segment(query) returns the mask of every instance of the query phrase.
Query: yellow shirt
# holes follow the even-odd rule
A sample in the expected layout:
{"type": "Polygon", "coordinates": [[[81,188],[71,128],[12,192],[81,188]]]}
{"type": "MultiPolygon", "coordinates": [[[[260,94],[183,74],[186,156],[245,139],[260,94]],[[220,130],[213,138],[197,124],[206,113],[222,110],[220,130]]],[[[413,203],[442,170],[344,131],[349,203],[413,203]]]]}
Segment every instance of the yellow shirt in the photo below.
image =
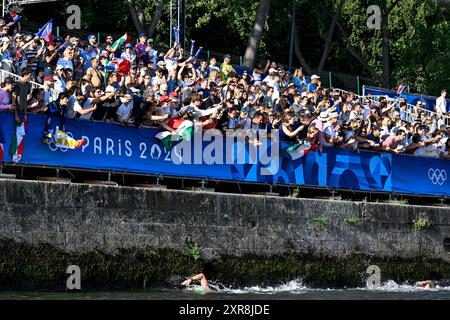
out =
{"type": "Polygon", "coordinates": [[[232,65],[226,63],[222,63],[222,65],[220,67],[222,81],[226,81],[230,75],[228,74],[231,72],[235,72],[234,67],[233,69],[232,65]],[[225,75],[225,72],[229,73],[227,74],[229,75],[225,75]]]}

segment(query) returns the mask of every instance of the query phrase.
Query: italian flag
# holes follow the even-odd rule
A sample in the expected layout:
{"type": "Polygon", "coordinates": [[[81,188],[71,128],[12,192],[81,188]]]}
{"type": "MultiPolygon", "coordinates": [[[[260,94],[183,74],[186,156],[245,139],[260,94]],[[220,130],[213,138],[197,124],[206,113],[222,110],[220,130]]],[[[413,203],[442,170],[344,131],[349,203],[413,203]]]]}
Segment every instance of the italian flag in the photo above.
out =
{"type": "Polygon", "coordinates": [[[178,126],[174,132],[166,131],[160,132],[154,136],[156,139],[160,140],[166,150],[171,150],[175,144],[175,143],[183,140],[186,141],[190,141],[194,133],[193,122],[189,120],[185,120],[180,123],[177,121],[178,126]]]}
{"type": "Polygon", "coordinates": [[[131,64],[129,60],[125,59],[117,58],[115,58],[109,62],[105,67],[106,70],[113,72],[117,72],[124,75],[128,75],[131,69],[131,64]]]}
{"type": "Polygon", "coordinates": [[[23,121],[20,125],[16,123],[15,130],[12,137],[11,144],[9,149],[9,153],[12,157],[12,161],[15,162],[19,162],[21,159],[23,155],[24,149],[24,140],[25,132],[27,125],[27,121],[23,121]]]}
{"type": "Polygon", "coordinates": [[[111,49],[115,52],[127,44],[131,42],[131,38],[126,32],[124,35],[112,44],[111,49]]]}
{"type": "Polygon", "coordinates": [[[309,153],[317,149],[318,145],[311,145],[310,143],[306,142],[305,143],[301,143],[295,144],[283,150],[283,154],[285,154],[289,155],[292,159],[292,160],[296,160],[309,153]]]}

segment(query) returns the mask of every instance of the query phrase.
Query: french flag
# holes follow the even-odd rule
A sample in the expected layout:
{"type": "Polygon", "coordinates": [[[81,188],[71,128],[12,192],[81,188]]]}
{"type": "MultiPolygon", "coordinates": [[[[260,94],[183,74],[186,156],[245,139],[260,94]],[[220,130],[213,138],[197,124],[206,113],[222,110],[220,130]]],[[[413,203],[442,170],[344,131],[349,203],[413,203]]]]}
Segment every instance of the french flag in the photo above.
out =
{"type": "Polygon", "coordinates": [[[397,95],[401,95],[405,90],[406,88],[407,87],[400,84],[398,87],[397,91],[397,95]]]}
{"type": "Polygon", "coordinates": [[[10,15],[12,18],[14,23],[16,23],[23,17],[19,15],[15,12],[11,12],[10,15]]]}
{"type": "Polygon", "coordinates": [[[53,19],[52,19],[44,25],[39,31],[36,35],[37,36],[44,39],[47,42],[51,45],[53,46],[52,39],[52,25],[53,19]]]}

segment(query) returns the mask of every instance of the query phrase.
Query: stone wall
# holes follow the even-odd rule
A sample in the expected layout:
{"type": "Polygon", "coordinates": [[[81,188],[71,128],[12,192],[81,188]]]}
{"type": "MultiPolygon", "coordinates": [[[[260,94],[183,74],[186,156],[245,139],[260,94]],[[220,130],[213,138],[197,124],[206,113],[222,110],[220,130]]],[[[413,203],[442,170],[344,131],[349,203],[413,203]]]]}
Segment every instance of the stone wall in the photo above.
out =
{"type": "Polygon", "coordinates": [[[319,200],[213,193],[75,184],[12,180],[0,180],[0,237],[30,244],[46,242],[64,251],[86,252],[95,249],[111,253],[116,248],[146,247],[169,248],[185,253],[194,243],[208,259],[226,254],[236,256],[244,254],[277,254],[286,252],[307,253],[317,256],[342,257],[354,254],[409,258],[419,256],[434,258],[448,258],[450,253],[445,253],[443,243],[445,238],[450,238],[450,208],[440,207],[428,207],[359,202],[319,200]],[[413,220],[423,217],[429,221],[430,227],[419,232],[413,230],[413,220]]]}
{"type": "Polygon", "coordinates": [[[254,284],[291,280],[300,277],[312,283],[354,286],[364,284],[364,273],[368,265],[378,263],[387,278],[398,281],[421,280],[425,278],[450,279],[450,254],[444,250],[444,239],[450,238],[450,209],[445,207],[428,207],[375,203],[305,199],[153,189],[13,180],[0,180],[0,288],[50,288],[63,291],[66,277],[65,268],[71,264],[80,265],[84,279],[94,288],[107,288],[112,285],[118,288],[145,287],[147,283],[167,283],[171,278],[195,272],[209,264],[210,274],[225,283],[254,284]],[[427,220],[430,225],[414,232],[419,226],[413,222],[420,218],[427,220]]]}

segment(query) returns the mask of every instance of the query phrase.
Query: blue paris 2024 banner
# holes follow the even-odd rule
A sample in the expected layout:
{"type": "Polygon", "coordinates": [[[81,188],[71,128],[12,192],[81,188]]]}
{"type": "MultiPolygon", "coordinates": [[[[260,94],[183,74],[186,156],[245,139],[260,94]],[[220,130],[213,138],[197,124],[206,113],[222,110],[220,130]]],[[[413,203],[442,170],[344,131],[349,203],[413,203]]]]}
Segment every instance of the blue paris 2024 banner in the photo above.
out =
{"type": "MultiPolygon", "coordinates": [[[[155,136],[158,129],[126,127],[116,124],[79,120],[70,120],[67,124],[67,132],[76,139],[85,138],[87,144],[78,149],[69,149],[46,144],[41,141],[45,117],[41,115],[29,115],[24,144],[23,155],[19,163],[23,164],[95,169],[107,171],[114,171],[183,177],[190,177],[269,184],[302,185],[346,189],[430,195],[443,195],[450,196],[450,161],[438,159],[364,151],[357,152],[345,149],[326,149],[320,156],[316,150],[293,161],[290,155],[282,154],[278,157],[270,157],[276,144],[255,147],[244,141],[237,139],[230,145],[224,137],[210,137],[198,143],[195,138],[183,145],[192,147],[192,153],[187,162],[182,156],[189,154],[178,145],[171,151],[167,151],[155,136]],[[263,151],[267,153],[265,157],[263,151]]],[[[0,112],[1,130],[5,138],[3,163],[12,163],[12,158],[8,151],[11,144],[14,127],[14,118],[11,112],[0,112]]],[[[277,149],[282,150],[290,145],[282,141],[277,149]]]]}

